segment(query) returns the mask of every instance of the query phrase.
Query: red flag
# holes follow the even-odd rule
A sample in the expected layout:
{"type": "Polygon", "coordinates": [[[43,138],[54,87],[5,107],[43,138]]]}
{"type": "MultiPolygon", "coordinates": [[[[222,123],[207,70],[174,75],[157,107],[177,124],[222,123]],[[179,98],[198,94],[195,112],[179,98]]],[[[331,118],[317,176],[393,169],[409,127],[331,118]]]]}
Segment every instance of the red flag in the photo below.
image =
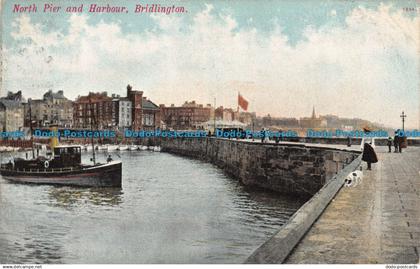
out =
{"type": "Polygon", "coordinates": [[[238,95],[238,106],[240,106],[243,110],[247,111],[248,107],[248,101],[239,94],[238,95]]]}

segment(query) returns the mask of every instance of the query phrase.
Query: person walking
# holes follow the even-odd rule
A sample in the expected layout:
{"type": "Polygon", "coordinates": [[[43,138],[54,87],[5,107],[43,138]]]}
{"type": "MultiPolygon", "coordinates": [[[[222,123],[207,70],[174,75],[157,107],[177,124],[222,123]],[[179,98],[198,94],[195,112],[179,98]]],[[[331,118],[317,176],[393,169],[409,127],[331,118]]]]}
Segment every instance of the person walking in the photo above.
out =
{"type": "Polygon", "coordinates": [[[405,142],[406,138],[404,134],[404,130],[398,132],[398,150],[401,154],[402,152],[402,148],[405,148],[406,146],[405,142]]]}
{"type": "Polygon", "coordinates": [[[405,140],[403,135],[400,134],[398,137],[399,137],[398,145],[399,153],[402,153],[402,149],[404,146],[405,141],[403,140],[405,140]]]}
{"type": "Polygon", "coordinates": [[[387,141],[387,145],[389,150],[389,153],[391,153],[391,149],[392,147],[393,141],[392,137],[388,137],[387,141]]]}
{"type": "Polygon", "coordinates": [[[367,164],[367,170],[371,170],[371,164],[373,163],[377,163],[378,161],[378,159],[375,151],[372,145],[372,141],[371,143],[364,143],[363,149],[362,160],[366,162],[367,164]]]}
{"type": "Polygon", "coordinates": [[[398,129],[395,133],[394,138],[394,153],[400,152],[399,151],[399,142],[398,129]]]}
{"type": "Polygon", "coordinates": [[[347,147],[351,147],[352,143],[352,140],[350,135],[348,136],[347,137],[347,147]]]}

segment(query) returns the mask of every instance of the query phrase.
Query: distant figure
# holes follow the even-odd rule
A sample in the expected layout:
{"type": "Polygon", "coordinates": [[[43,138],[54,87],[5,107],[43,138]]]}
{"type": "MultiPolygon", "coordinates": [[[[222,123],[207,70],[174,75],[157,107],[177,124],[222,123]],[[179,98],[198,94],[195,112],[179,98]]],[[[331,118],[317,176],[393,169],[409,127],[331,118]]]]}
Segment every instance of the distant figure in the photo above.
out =
{"type": "Polygon", "coordinates": [[[398,145],[399,153],[402,153],[402,149],[404,145],[403,146],[404,142],[404,136],[398,136],[399,138],[398,145]]]}
{"type": "Polygon", "coordinates": [[[377,163],[378,161],[377,156],[375,152],[373,147],[372,147],[371,143],[364,143],[363,149],[362,160],[366,162],[367,162],[367,170],[371,170],[371,164],[373,163],[377,163]]]}
{"type": "Polygon", "coordinates": [[[347,147],[351,147],[352,143],[351,137],[349,135],[347,138],[347,147]]]}
{"type": "Polygon", "coordinates": [[[112,158],[111,155],[108,155],[107,161],[108,163],[114,160],[112,158]]]}
{"type": "Polygon", "coordinates": [[[270,139],[269,130],[265,128],[263,130],[262,143],[269,143],[270,141],[270,139]]]}
{"type": "Polygon", "coordinates": [[[393,141],[392,137],[388,137],[387,142],[387,144],[389,151],[390,154],[391,152],[393,141]]]}
{"type": "Polygon", "coordinates": [[[265,128],[263,128],[261,132],[261,143],[264,143],[265,137],[265,133],[266,135],[265,130],[265,128]]]}
{"type": "Polygon", "coordinates": [[[398,129],[395,133],[394,138],[394,151],[395,153],[399,152],[399,140],[398,131],[399,131],[398,129]]]}

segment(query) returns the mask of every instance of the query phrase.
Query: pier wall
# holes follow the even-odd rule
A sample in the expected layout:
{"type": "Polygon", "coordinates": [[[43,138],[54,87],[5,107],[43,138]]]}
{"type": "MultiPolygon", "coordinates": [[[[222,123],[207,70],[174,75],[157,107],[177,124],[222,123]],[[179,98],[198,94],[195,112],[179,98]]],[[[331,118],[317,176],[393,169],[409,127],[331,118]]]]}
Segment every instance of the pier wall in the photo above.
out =
{"type": "MultiPolygon", "coordinates": [[[[348,141],[347,138],[333,137],[334,138],[318,137],[286,137],[282,138],[282,142],[291,142],[304,143],[317,144],[340,145],[347,145],[348,141]]],[[[123,144],[131,144],[154,145],[160,145],[162,138],[158,137],[153,137],[151,138],[145,138],[137,139],[139,138],[132,139],[128,138],[122,141],[123,144]]],[[[416,139],[410,138],[407,141],[408,146],[420,147],[420,138],[416,139]]],[[[387,138],[375,138],[375,146],[387,146],[387,138]]],[[[351,138],[351,145],[361,145],[362,139],[358,138],[351,138]]],[[[83,142],[78,142],[83,144],[90,143],[90,140],[86,140],[83,142]]],[[[255,139],[255,141],[259,141],[262,139],[255,139]]]]}
{"type": "MultiPolygon", "coordinates": [[[[347,145],[348,141],[347,138],[336,137],[332,138],[320,137],[285,137],[282,141],[295,142],[305,143],[326,144],[347,145]]],[[[387,138],[375,138],[375,145],[378,146],[387,146],[387,138]]],[[[420,146],[420,139],[416,139],[410,138],[407,141],[408,146],[420,146]]],[[[362,138],[352,138],[351,140],[351,144],[354,145],[361,145],[362,138]]]]}
{"type": "Polygon", "coordinates": [[[357,169],[361,161],[361,155],[360,155],[330,180],[309,200],[297,211],[294,214],[285,225],[281,227],[279,231],[253,252],[244,263],[260,263],[264,264],[271,263],[283,263],[288,256],[315,222],[321,215],[325,209],[343,185],[348,174],[357,169]]]}
{"type": "Polygon", "coordinates": [[[315,147],[296,144],[266,144],[226,139],[206,138],[179,138],[177,139],[162,139],[161,143],[162,151],[203,160],[214,164],[233,177],[239,180],[246,185],[259,187],[282,193],[311,197],[330,179],[356,158],[361,153],[353,150],[344,150],[322,147],[315,147]]]}

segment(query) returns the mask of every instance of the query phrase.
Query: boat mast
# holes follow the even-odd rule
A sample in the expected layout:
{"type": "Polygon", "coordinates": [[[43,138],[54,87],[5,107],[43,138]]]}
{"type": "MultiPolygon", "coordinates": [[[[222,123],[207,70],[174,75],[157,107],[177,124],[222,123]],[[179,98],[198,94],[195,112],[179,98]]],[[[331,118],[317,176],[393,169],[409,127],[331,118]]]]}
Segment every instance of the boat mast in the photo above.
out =
{"type": "Polygon", "coordinates": [[[31,101],[29,98],[28,102],[29,108],[29,112],[30,128],[30,138],[31,142],[32,154],[33,159],[35,159],[34,145],[32,144],[34,144],[33,137],[33,131],[32,118],[31,105],[31,101]]]}
{"type": "Polygon", "coordinates": [[[91,138],[92,150],[92,160],[94,165],[96,165],[96,159],[95,152],[93,130],[93,118],[94,120],[93,108],[91,100],[91,96],[89,94],[89,103],[91,118],[90,125],[92,134],[91,138]]]}

